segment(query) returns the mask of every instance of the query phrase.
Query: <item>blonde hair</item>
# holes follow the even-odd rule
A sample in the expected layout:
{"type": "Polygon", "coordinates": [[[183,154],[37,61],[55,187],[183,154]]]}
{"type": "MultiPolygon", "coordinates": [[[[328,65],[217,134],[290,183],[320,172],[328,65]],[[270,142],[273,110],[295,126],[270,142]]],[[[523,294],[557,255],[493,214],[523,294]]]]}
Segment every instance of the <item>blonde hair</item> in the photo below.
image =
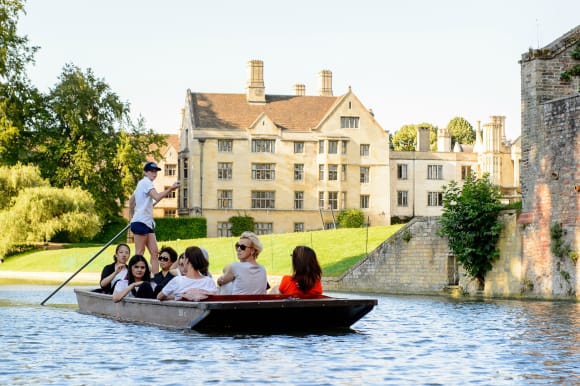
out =
{"type": "Polygon", "coordinates": [[[261,242],[255,233],[249,231],[245,231],[240,235],[240,239],[249,239],[252,245],[250,246],[256,251],[255,256],[257,259],[257,257],[261,252],[263,250],[263,246],[261,242]]]}

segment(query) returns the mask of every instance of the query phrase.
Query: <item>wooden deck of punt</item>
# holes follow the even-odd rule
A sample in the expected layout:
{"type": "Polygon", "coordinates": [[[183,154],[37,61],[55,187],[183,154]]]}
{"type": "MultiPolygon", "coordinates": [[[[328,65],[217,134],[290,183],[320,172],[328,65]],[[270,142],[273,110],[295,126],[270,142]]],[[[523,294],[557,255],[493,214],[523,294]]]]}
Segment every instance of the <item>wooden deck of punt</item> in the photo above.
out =
{"type": "Polygon", "coordinates": [[[161,301],[150,299],[125,298],[120,303],[114,303],[111,296],[84,289],[74,288],[80,313],[106,317],[122,321],[141,323],[179,329],[191,329],[201,332],[269,331],[296,332],[307,332],[341,330],[347,330],[355,323],[372,310],[377,303],[377,299],[348,299],[323,296],[299,298],[282,295],[216,295],[200,302],[178,301],[161,301]]]}

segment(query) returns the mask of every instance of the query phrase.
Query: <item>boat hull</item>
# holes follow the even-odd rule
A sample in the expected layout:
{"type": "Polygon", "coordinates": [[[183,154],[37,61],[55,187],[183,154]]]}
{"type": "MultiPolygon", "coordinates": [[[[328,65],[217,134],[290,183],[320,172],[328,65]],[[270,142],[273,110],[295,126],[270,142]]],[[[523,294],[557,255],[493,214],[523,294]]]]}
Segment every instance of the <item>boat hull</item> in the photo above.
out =
{"type": "Polygon", "coordinates": [[[149,299],[126,298],[115,304],[110,296],[83,289],[75,289],[79,309],[81,313],[106,317],[122,321],[142,323],[180,329],[191,329],[201,332],[240,331],[255,331],[259,332],[270,331],[322,331],[347,329],[373,309],[377,303],[377,299],[345,299],[326,297],[300,299],[273,295],[237,296],[214,296],[207,300],[198,302],[178,301],[161,301],[149,299]]]}

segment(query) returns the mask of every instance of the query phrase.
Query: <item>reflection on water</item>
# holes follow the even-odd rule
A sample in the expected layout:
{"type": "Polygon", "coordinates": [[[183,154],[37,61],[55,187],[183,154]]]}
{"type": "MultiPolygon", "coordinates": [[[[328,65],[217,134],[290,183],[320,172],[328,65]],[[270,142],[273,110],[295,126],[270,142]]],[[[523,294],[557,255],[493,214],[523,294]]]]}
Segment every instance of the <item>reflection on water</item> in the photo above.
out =
{"type": "Polygon", "coordinates": [[[432,297],[378,296],[379,306],[355,325],[352,333],[291,335],[279,334],[256,334],[214,335],[119,322],[77,313],[72,288],[66,287],[54,296],[46,306],[38,306],[55,288],[51,286],[0,286],[0,319],[2,323],[0,353],[0,384],[37,384],[105,385],[123,382],[130,384],[258,384],[325,385],[480,384],[485,385],[580,384],[579,362],[580,304],[567,302],[483,301],[432,297]]]}

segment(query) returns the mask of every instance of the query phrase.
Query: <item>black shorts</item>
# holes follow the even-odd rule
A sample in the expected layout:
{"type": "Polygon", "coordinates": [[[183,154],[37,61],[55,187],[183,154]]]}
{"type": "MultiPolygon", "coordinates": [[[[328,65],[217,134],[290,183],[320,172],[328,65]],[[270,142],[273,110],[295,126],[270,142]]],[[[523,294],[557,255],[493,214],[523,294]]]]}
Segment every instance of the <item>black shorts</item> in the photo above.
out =
{"type": "Polygon", "coordinates": [[[145,224],[141,222],[134,222],[130,224],[131,233],[139,235],[146,235],[151,233],[155,233],[154,229],[152,229],[145,224]]]}

